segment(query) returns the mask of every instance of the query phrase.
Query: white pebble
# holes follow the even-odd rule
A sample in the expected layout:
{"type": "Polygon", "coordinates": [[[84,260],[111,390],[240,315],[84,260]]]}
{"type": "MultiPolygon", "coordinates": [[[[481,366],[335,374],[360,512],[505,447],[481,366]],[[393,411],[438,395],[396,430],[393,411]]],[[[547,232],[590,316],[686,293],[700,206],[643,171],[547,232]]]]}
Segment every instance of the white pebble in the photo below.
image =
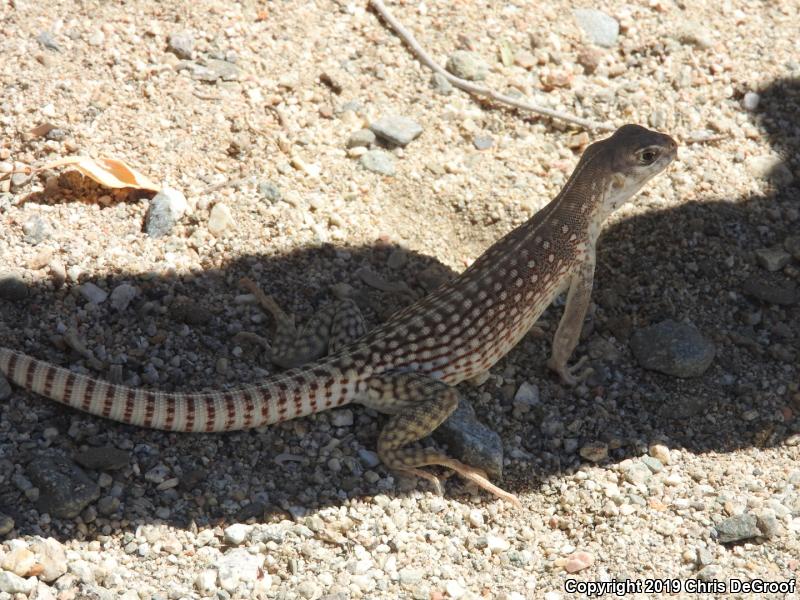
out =
{"type": "Polygon", "coordinates": [[[224,539],[227,544],[232,545],[240,545],[246,540],[252,528],[248,525],[244,524],[234,524],[224,529],[224,539]]]}
{"type": "Polygon", "coordinates": [[[482,527],[484,524],[484,520],[483,513],[479,509],[475,508],[469,511],[468,520],[471,526],[476,527],[482,527]]]}
{"type": "Polygon", "coordinates": [[[211,210],[208,223],[208,229],[210,233],[216,237],[220,237],[235,227],[235,222],[228,206],[223,203],[217,203],[211,210]]]}

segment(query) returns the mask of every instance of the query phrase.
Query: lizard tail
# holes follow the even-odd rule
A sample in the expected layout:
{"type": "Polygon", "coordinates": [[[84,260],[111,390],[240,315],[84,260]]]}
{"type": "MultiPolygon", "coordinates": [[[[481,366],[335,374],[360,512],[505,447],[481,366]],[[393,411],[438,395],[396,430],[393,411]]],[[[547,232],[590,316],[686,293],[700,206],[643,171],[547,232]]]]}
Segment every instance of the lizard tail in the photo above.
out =
{"type": "Polygon", "coordinates": [[[123,386],[89,377],[9,349],[0,348],[0,370],[13,384],[81,411],[135,426],[179,432],[211,432],[240,430],[267,425],[307,415],[351,402],[357,381],[346,378],[329,359],[304,368],[290,370],[255,384],[228,391],[182,392],[171,393],[123,386]]]}

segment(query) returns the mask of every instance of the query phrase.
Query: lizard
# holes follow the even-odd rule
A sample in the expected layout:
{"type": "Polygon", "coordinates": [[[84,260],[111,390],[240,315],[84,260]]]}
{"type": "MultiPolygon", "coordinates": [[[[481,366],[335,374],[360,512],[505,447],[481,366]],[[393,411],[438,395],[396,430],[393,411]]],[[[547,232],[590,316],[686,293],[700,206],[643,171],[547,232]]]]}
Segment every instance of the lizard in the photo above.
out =
{"type": "Polygon", "coordinates": [[[170,392],[127,387],[82,375],[7,348],[0,348],[0,370],[13,384],[84,412],[136,426],[179,432],[214,432],[240,430],[273,424],[356,402],[390,416],[377,439],[377,454],[386,467],[425,478],[438,486],[439,479],[421,467],[435,465],[448,468],[499,497],[520,506],[517,497],[494,485],[480,469],[465,464],[434,448],[420,448],[418,443],[436,429],[456,408],[460,395],[455,385],[466,380],[480,385],[487,377],[491,367],[517,345],[557,296],[567,291],[565,309],[556,330],[547,366],[558,374],[563,384],[574,385],[587,377],[591,370],[583,368],[585,357],[570,367],[568,361],[577,345],[593,287],[597,241],[606,218],[677,157],[677,143],[668,135],[631,124],[620,127],[613,135],[588,146],[559,194],[530,218],[489,247],[464,272],[367,333],[357,305],[347,298],[322,310],[298,333],[292,318],[251,281],[244,282],[264,308],[273,314],[276,324],[273,348],[268,348],[267,358],[287,370],[253,384],[226,391],[170,392]]]}

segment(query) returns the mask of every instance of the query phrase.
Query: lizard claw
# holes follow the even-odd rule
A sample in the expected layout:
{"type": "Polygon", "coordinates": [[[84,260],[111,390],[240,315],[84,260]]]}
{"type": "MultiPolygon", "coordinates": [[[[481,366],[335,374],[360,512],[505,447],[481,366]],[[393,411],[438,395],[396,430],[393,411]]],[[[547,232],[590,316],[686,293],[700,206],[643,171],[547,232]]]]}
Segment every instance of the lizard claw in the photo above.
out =
{"type": "Polygon", "coordinates": [[[569,367],[565,364],[557,364],[551,356],[547,363],[548,367],[558,373],[563,383],[570,386],[575,386],[584,381],[595,372],[592,367],[583,368],[589,357],[583,356],[573,365],[569,367]]]}

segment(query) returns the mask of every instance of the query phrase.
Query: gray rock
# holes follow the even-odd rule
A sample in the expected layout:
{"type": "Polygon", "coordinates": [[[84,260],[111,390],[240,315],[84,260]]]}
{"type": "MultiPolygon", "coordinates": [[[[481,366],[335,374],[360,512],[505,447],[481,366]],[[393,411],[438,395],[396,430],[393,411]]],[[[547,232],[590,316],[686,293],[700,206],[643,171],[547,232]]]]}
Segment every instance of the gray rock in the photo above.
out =
{"type": "Polygon", "coordinates": [[[37,509],[41,512],[45,512],[55,517],[70,519],[79,515],[83,509],[98,498],[100,494],[99,486],[86,475],[82,469],[62,456],[54,453],[37,457],[28,464],[26,468],[27,475],[31,481],[40,491],[40,496],[36,503],[37,509]]]}
{"type": "Polygon", "coordinates": [[[669,320],[636,331],[633,335],[630,344],[636,359],[643,368],[678,377],[691,377],[698,376],[705,372],[711,364],[716,354],[716,349],[712,341],[703,336],[701,332],[690,325],[669,320]]]}
{"type": "Polygon", "coordinates": [[[648,469],[654,473],[660,473],[663,469],[663,465],[659,459],[649,456],[644,456],[641,460],[648,468],[648,469]]]}
{"type": "Polygon", "coordinates": [[[171,34],[168,39],[167,46],[168,50],[180,58],[185,59],[191,59],[193,54],[194,44],[194,38],[192,33],[187,31],[171,34]]]}
{"type": "Polygon", "coordinates": [[[800,298],[797,288],[792,282],[785,280],[780,283],[759,275],[752,275],[743,282],[741,289],[742,293],[747,296],[770,304],[785,305],[791,305],[797,303],[800,298]]]}
{"type": "Polygon", "coordinates": [[[0,272],[0,298],[15,302],[23,300],[28,296],[28,289],[23,279],[15,273],[11,272],[0,272]]]}
{"type": "Polygon", "coordinates": [[[114,514],[119,508],[121,503],[118,498],[111,496],[104,496],[99,499],[97,503],[97,510],[100,515],[107,516],[114,514]]]}
{"type": "Polygon", "coordinates": [[[478,150],[486,150],[492,147],[494,143],[492,136],[488,135],[477,135],[473,137],[473,146],[478,150]]]}
{"type": "Polygon", "coordinates": [[[391,144],[403,147],[407,145],[421,134],[424,129],[418,123],[408,117],[398,116],[388,116],[381,118],[370,124],[370,130],[377,136],[383,140],[391,144]]]}
{"type": "Polygon", "coordinates": [[[581,447],[579,451],[580,456],[591,462],[600,462],[604,460],[608,457],[608,451],[609,449],[607,443],[597,441],[588,443],[581,447]]]}
{"type": "Polygon", "coordinates": [[[18,192],[32,180],[32,176],[30,174],[18,172],[11,175],[10,182],[10,190],[13,192],[18,192]]]}
{"type": "Polygon", "coordinates": [[[144,231],[151,237],[159,238],[167,235],[188,210],[188,203],[183,193],[171,188],[164,188],[150,201],[145,220],[144,231]]]}
{"type": "Polygon", "coordinates": [[[643,462],[632,462],[624,471],[624,477],[626,481],[635,485],[639,485],[646,484],[651,478],[651,471],[643,462]]]}
{"type": "Polygon", "coordinates": [[[783,528],[775,513],[771,511],[765,510],[757,515],[757,526],[763,537],[769,539],[777,537],[783,533],[783,528]]]}
{"type": "Polygon", "coordinates": [[[209,59],[206,63],[205,67],[216,75],[216,79],[220,79],[224,81],[234,81],[239,79],[240,75],[239,68],[234,64],[225,60],[213,59],[209,59]]]}
{"type": "Polygon", "coordinates": [[[55,40],[53,35],[49,30],[44,30],[38,34],[36,38],[37,42],[45,48],[52,51],[61,52],[61,47],[55,40]]]}
{"type": "Polygon", "coordinates": [[[577,9],[572,12],[578,24],[591,42],[597,45],[605,47],[612,47],[616,44],[619,32],[619,24],[614,18],[599,10],[593,9],[577,9]]]}
{"type": "Polygon", "coordinates": [[[454,89],[454,87],[446,77],[440,73],[434,72],[431,78],[431,85],[437,93],[444,95],[448,95],[452,93],[454,89]]]}
{"type": "Polygon", "coordinates": [[[270,182],[261,182],[257,184],[257,189],[262,198],[272,203],[276,203],[282,200],[282,195],[279,188],[274,184],[270,182]]]}
{"type": "Polygon", "coordinates": [[[0,592],[4,592],[8,594],[28,594],[33,591],[33,590],[36,585],[36,579],[32,578],[26,579],[8,571],[0,570],[0,592]]]}
{"type": "Polygon", "coordinates": [[[488,74],[489,70],[488,64],[476,53],[468,51],[459,50],[451,54],[446,63],[446,69],[455,76],[465,80],[476,81],[484,80],[488,74]]]}
{"type": "Polygon", "coordinates": [[[757,518],[754,514],[744,513],[727,518],[715,527],[717,537],[720,543],[731,543],[760,536],[761,533],[757,525],[757,518]]]}
{"type": "Polygon", "coordinates": [[[696,576],[699,580],[707,582],[716,581],[720,580],[722,577],[722,570],[720,566],[716,565],[708,565],[697,572],[696,576]]]}
{"type": "Polygon", "coordinates": [[[455,457],[469,465],[484,469],[490,477],[498,479],[502,478],[503,461],[503,447],[499,435],[477,420],[474,410],[468,401],[461,399],[457,408],[439,428],[433,434],[434,438],[443,443],[447,444],[451,454],[455,457]]]}
{"type": "Polygon", "coordinates": [[[104,303],[108,296],[108,293],[91,282],[87,282],[79,286],[78,291],[88,302],[98,305],[104,303]]]}
{"type": "Polygon", "coordinates": [[[790,184],[794,178],[791,171],[780,156],[772,154],[747,157],[745,161],[745,165],[752,176],[763,180],[767,180],[777,185],[782,186],[790,184]]]}
{"type": "Polygon", "coordinates": [[[102,447],[89,447],[75,454],[74,459],[80,465],[88,469],[95,470],[117,470],[126,467],[130,462],[130,452],[111,446],[106,446],[102,447]]]}
{"type": "Polygon", "coordinates": [[[382,175],[393,176],[396,172],[394,160],[391,154],[381,150],[371,150],[363,155],[360,159],[361,165],[368,170],[382,175]]]}
{"type": "Polygon", "coordinates": [[[755,251],[756,259],[760,266],[770,272],[775,272],[780,270],[789,263],[791,256],[781,248],[763,248],[755,251]]]}
{"type": "Polygon", "coordinates": [[[32,217],[26,221],[23,225],[24,240],[31,245],[37,245],[51,236],[51,229],[47,221],[38,215],[32,217]]]}
{"type": "Polygon", "coordinates": [[[376,135],[369,129],[360,129],[349,136],[346,146],[347,148],[360,147],[369,147],[376,139],[376,135]]]}
{"type": "Polygon", "coordinates": [[[126,283],[124,283],[115,287],[110,296],[110,302],[113,308],[119,311],[123,311],[126,310],[130,303],[138,294],[138,290],[136,287],[126,283]]]}

